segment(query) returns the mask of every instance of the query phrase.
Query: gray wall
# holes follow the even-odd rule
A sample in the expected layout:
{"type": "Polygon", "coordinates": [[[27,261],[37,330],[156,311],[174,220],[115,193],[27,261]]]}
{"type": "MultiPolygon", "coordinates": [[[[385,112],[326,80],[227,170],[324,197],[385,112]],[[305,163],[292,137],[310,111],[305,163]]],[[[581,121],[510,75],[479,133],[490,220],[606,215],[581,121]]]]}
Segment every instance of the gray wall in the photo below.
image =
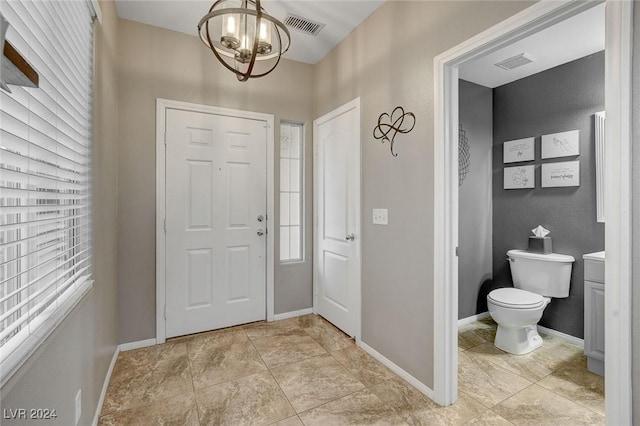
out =
{"type": "Polygon", "coordinates": [[[433,226],[434,220],[433,59],[437,55],[529,6],[530,2],[432,1],[390,1],[385,3],[314,67],[314,117],[318,117],[357,97],[361,97],[362,176],[362,340],[429,387],[433,386],[433,226]],[[391,157],[388,145],[373,139],[372,132],[380,113],[390,113],[398,104],[416,115],[416,125],[411,133],[397,136],[395,146],[398,157],[391,157]],[[389,226],[371,225],[371,208],[389,208],[389,226]]]}
{"type": "Polygon", "coordinates": [[[632,153],[633,157],[632,170],[632,192],[633,196],[632,215],[633,219],[632,226],[633,231],[632,244],[632,252],[633,266],[632,275],[633,279],[632,286],[632,328],[633,378],[632,383],[633,389],[634,425],[640,424],[640,6],[635,2],[634,9],[634,30],[633,51],[632,106],[633,112],[632,119],[633,131],[632,153]]]}
{"type": "Polygon", "coordinates": [[[604,250],[604,224],[596,223],[595,182],[594,113],[604,109],[604,51],[494,89],[493,218],[493,265],[494,287],[512,286],[509,266],[504,254],[511,248],[526,249],[531,229],[540,224],[551,231],[554,252],[572,255],[576,260],[573,266],[570,296],[564,299],[554,299],[546,309],[540,325],[577,337],[583,338],[583,254],[604,250]],[[567,188],[541,188],[540,164],[574,159],[568,158],[541,161],[540,135],[575,129],[580,129],[580,186],[567,188]],[[535,189],[503,190],[502,142],[527,137],[536,137],[535,161],[531,163],[536,165],[535,189]]]}
{"type": "MultiPolygon", "coordinates": [[[[118,21],[113,1],[101,1],[103,25],[96,23],[94,27],[94,40],[93,159],[93,266],[94,287],[79,303],[53,333],[27,362],[0,391],[0,409],[33,408],[57,409],[58,418],[54,421],[43,421],[38,423],[69,425],[75,424],[74,402],[77,390],[82,388],[82,408],[81,425],[89,425],[93,420],[99,398],[109,365],[117,345],[117,257],[116,253],[117,191],[117,104],[116,93],[117,79],[115,63],[117,55],[117,35],[118,21]]],[[[0,423],[7,425],[26,422],[13,422],[3,418],[0,423]]]]}
{"type": "MultiPolygon", "coordinates": [[[[281,265],[276,260],[275,275],[275,314],[311,307],[312,303],[312,243],[311,239],[312,211],[312,137],[312,66],[287,60],[281,61],[276,72],[266,77],[241,83],[217,61],[213,54],[196,37],[126,20],[119,20],[119,68],[118,103],[119,123],[118,195],[119,289],[119,341],[123,343],[154,338],[156,334],[156,316],[155,231],[156,208],[155,190],[156,98],[161,98],[273,114],[276,119],[276,140],[279,141],[279,119],[306,123],[305,139],[306,143],[306,261],[298,264],[281,265]]],[[[279,183],[279,146],[276,141],[275,181],[279,183]]],[[[279,194],[276,185],[275,222],[279,222],[279,194]]],[[[275,254],[279,253],[279,233],[275,232],[275,254]]]]}
{"type": "Polygon", "coordinates": [[[492,89],[460,79],[459,86],[459,121],[468,138],[471,154],[468,174],[459,188],[459,205],[458,310],[458,318],[461,319],[487,311],[486,299],[487,289],[491,287],[492,279],[492,161],[493,135],[493,122],[492,118],[493,98],[492,89]]]}

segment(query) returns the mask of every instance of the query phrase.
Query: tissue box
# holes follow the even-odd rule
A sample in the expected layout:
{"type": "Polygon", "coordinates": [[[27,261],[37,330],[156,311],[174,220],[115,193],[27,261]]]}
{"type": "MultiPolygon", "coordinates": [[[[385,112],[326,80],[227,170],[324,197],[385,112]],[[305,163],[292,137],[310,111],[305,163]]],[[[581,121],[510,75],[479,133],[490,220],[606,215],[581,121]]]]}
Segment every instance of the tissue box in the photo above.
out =
{"type": "Polygon", "coordinates": [[[551,237],[541,237],[529,236],[529,242],[528,251],[530,252],[546,254],[552,253],[552,242],[551,237]]]}

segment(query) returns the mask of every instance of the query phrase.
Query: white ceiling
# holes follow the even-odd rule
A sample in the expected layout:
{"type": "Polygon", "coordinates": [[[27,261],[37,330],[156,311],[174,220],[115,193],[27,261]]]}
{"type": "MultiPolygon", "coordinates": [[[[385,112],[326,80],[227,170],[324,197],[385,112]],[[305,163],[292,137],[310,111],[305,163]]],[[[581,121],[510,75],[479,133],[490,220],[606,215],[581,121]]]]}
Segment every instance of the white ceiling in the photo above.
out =
{"type": "MultiPolygon", "coordinates": [[[[326,24],[316,37],[290,29],[292,40],[290,49],[283,57],[293,60],[313,64],[321,59],[374,11],[383,4],[385,0],[351,0],[347,1],[335,0],[261,0],[262,7],[275,18],[283,21],[287,12],[326,24]]],[[[116,0],[118,16],[122,18],[192,35],[197,37],[197,25],[201,18],[208,11],[215,0],[116,0]]]]}
{"type": "Polygon", "coordinates": [[[572,17],[557,24],[470,63],[463,65],[459,71],[459,77],[465,80],[491,88],[497,87],[592,54],[604,50],[605,46],[605,4],[603,3],[577,15],[572,17]],[[503,70],[494,64],[524,52],[532,56],[536,61],[511,70],[503,70]]]}

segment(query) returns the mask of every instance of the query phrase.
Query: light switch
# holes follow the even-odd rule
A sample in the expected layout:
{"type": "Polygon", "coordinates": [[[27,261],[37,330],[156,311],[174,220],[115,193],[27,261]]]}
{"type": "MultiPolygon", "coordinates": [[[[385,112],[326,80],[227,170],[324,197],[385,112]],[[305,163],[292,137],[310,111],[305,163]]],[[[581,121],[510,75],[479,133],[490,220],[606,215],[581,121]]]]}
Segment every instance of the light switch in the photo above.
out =
{"type": "Polygon", "coordinates": [[[386,225],[388,225],[388,209],[373,209],[373,224],[386,225]]]}

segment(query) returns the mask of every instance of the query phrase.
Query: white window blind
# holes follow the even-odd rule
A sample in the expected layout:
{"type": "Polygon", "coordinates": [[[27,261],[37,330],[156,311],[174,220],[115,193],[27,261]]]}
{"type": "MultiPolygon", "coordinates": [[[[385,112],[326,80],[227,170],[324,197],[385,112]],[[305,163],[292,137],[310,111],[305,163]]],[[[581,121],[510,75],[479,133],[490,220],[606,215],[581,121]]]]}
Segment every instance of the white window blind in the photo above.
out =
{"type": "Polygon", "coordinates": [[[302,206],[303,201],[302,190],[303,128],[302,124],[286,123],[281,123],[280,132],[280,252],[281,262],[296,261],[301,261],[303,257],[302,206]]]}
{"type": "Polygon", "coordinates": [[[39,88],[26,88],[10,85],[11,93],[0,92],[0,360],[3,364],[2,383],[6,381],[8,372],[21,364],[60,319],[61,311],[70,309],[70,302],[88,287],[91,270],[90,190],[92,72],[93,45],[92,34],[92,15],[86,2],[74,0],[58,1],[2,1],[1,13],[10,25],[6,38],[39,74],[39,88]]]}

